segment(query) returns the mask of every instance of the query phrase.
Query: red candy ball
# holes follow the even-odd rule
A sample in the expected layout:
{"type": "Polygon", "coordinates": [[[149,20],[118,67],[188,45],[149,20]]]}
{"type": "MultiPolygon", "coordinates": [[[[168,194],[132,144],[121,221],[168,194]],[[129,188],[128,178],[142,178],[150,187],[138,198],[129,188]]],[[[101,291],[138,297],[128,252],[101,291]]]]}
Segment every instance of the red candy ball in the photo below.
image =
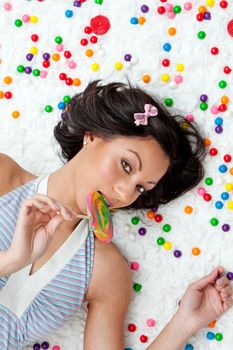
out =
{"type": "Polygon", "coordinates": [[[129,324],[128,327],[129,332],[135,332],[136,330],[136,325],[134,324],[129,324]]]}
{"type": "Polygon", "coordinates": [[[72,56],[71,52],[67,50],[65,51],[64,52],[64,57],[68,59],[69,58],[72,56]]]}
{"type": "Polygon", "coordinates": [[[59,79],[62,80],[66,80],[67,76],[65,73],[60,73],[59,75],[59,79]]]}
{"type": "Polygon", "coordinates": [[[163,14],[164,14],[166,10],[164,6],[159,6],[157,10],[158,13],[162,15],[163,14]]]}
{"type": "Polygon", "coordinates": [[[154,217],[154,220],[157,222],[161,222],[163,219],[162,215],[158,214],[157,213],[154,217]]]}
{"type": "Polygon", "coordinates": [[[219,104],[218,110],[221,112],[225,112],[227,109],[227,105],[225,104],[221,104],[220,106],[219,104]]]}
{"type": "Polygon", "coordinates": [[[230,67],[226,66],[224,68],[224,73],[226,74],[230,74],[232,70],[230,67]]]}
{"type": "Polygon", "coordinates": [[[203,198],[205,201],[209,201],[213,198],[212,197],[209,193],[205,193],[203,196],[203,198]]]}
{"type": "Polygon", "coordinates": [[[73,84],[73,79],[71,78],[66,78],[65,82],[67,86],[68,85],[69,86],[73,84]]]}
{"type": "Polygon", "coordinates": [[[92,30],[90,26],[86,26],[84,29],[84,31],[87,35],[88,34],[92,33],[92,30]]]}
{"type": "Polygon", "coordinates": [[[209,150],[209,154],[212,156],[216,156],[218,154],[218,150],[216,148],[212,148],[209,150]]]}
{"type": "Polygon", "coordinates": [[[199,13],[196,15],[196,19],[199,21],[203,21],[204,19],[204,14],[203,13],[199,13]]]}
{"type": "Polygon", "coordinates": [[[10,91],[7,91],[7,93],[6,91],[4,95],[6,99],[11,99],[13,95],[10,91]]]}
{"type": "Polygon", "coordinates": [[[224,9],[227,8],[228,4],[228,2],[223,0],[223,1],[220,2],[220,7],[224,9]]]}
{"type": "Polygon", "coordinates": [[[45,61],[44,60],[42,64],[44,68],[48,68],[50,65],[50,61],[46,60],[45,61]]]}
{"type": "Polygon", "coordinates": [[[80,42],[82,46],[86,46],[88,44],[88,40],[84,38],[83,39],[82,38],[80,42]]]}
{"type": "Polygon", "coordinates": [[[93,43],[97,43],[98,39],[96,36],[91,36],[90,38],[90,42],[93,43]]]}
{"type": "Polygon", "coordinates": [[[213,55],[217,55],[219,53],[219,49],[217,47],[213,47],[211,48],[211,52],[213,55]]]}
{"type": "Polygon", "coordinates": [[[39,36],[37,34],[33,34],[31,35],[31,39],[33,42],[37,42],[39,40],[39,36]]]}
{"type": "Polygon", "coordinates": [[[146,343],[148,341],[148,337],[146,335],[142,335],[140,336],[140,340],[142,343],[146,343]]]}
{"type": "Polygon", "coordinates": [[[170,60],[169,59],[165,59],[162,61],[162,65],[165,67],[168,67],[170,64],[170,60]]]}
{"type": "Polygon", "coordinates": [[[227,154],[226,155],[225,154],[223,158],[224,160],[224,161],[228,163],[231,162],[232,158],[231,155],[227,154]]]}

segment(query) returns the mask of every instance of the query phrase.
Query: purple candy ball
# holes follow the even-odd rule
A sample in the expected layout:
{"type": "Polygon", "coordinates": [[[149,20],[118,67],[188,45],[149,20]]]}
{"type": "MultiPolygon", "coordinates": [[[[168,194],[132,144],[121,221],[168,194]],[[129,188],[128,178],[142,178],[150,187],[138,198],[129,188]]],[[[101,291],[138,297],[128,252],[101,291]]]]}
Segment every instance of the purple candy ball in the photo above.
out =
{"type": "Polygon", "coordinates": [[[179,250],[175,250],[174,253],[173,253],[176,258],[178,258],[182,256],[182,252],[179,250]]]}
{"type": "Polygon", "coordinates": [[[146,234],[146,229],[144,227],[140,227],[142,228],[139,228],[138,233],[143,236],[144,235],[146,234]]]}
{"type": "Polygon", "coordinates": [[[229,280],[233,280],[233,272],[228,272],[226,276],[229,280]]]}
{"type": "Polygon", "coordinates": [[[211,19],[211,13],[209,12],[205,12],[204,15],[204,19],[209,20],[211,19]]]}
{"type": "Polygon", "coordinates": [[[225,232],[229,231],[230,229],[230,225],[228,224],[223,224],[222,226],[222,230],[225,232]]]}
{"type": "Polygon", "coordinates": [[[215,129],[216,133],[222,133],[223,131],[223,130],[222,126],[216,126],[215,129]]]}
{"type": "Polygon", "coordinates": [[[149,11],[149,7],[148,6],[144,4],[144,5],[141,6],[141,10],[143,13],[147,13],[149,11]]]}
{"type": "Polygon", "coordinates": [[[81,3],[78,1],[74,1],[73,6],[77,7],[81,7],[81,3]]]}
{"type": "Polygon", "coordinates": [[[124,58],[126,62],[127,61],[131,61],[132,57],[132,55],[130,54],[125,54],[124,58]]]}
{"type": "Polygon", "coordinates": [[[48,53],[44,53],[43,56],[44,60],[49,60],[50,58],[50,54],[48,53]]]}
{"type": "Polygon", "coordinates": [[[208,96],[204,94],[203,93],[200,97],[200,99],[202,102],[206,102],[208,100],[208,96]]]}
{"type": "Polygon", "coordinates": [[[31,61],[33,58],[33,54],[29,53],[26,55],[26,59],[29,61],[31,61]]]}
{"type": "Polygon", "coordinates": [[[31,74],[32,70],[32,68],[28,66],[27,67],[26,66],[24,70],[26,74],[31,74]]]}
{"type": "Polygon", "coordinates": [[[41,348],[40,344],[39,343],[35,343],[33,346],[33,349],[36,350],[40,350],[41,348]]]}
{"type": "Polygon", "coordinates": [[[44,341],[41,346],[42,346],[42,349],[48,349],[50,345],[47,341],[44,341]]]}

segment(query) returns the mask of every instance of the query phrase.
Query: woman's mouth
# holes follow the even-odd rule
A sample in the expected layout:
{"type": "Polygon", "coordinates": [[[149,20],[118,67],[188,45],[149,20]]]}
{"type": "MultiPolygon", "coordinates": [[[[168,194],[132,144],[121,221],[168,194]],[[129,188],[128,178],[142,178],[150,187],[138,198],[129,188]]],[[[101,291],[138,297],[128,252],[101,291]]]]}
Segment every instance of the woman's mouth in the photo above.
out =
{"type": "Polygon", "coordinates": [[[111,201],[107,198],[103,192],[99,191],[98,191],[104,198],[106,202],[109,207],[112,207],[112,205],[111,201]]]}

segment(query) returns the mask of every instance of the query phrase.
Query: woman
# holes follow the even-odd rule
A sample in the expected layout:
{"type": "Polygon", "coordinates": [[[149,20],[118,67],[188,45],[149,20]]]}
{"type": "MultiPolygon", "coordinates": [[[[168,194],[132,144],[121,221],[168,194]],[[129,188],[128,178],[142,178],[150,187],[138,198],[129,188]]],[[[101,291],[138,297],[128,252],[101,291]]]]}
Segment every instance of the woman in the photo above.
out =
{"type": "MultiPolygon", "coordinates": [[[[89,302],[84,345],[85,350],[100,349],[119,350],[123,348],[123,322],[130,299],[131,281],[129,270],[126,262],[113,243],[105,244],[95,239],[85,220],[80,221],[77,215],[86,215],[86,199],[89,192],[101,191],[111,208],[151,208],[176,198],[195,186],[203,178],[203,168],[201,162],[204,152],[202,138],[195,127],[180,117],[173,117],[153,98],[141,90],[119,83],[113,83],[101,86],[98,81],[89,84],[83,93],[73,97],[62,116],[62,121],[54,128],[54,134],[62,149],[62,155],[68,161],[62,168],[44,178],[37,178],[26,172],[10,160],[6,160],[9,171],[2,181],[0,204],[0,244],[1,254],[0,281],[2,289],[0,295],[0,313],[3,326],[0,330],[2,349],[20,349],[25,343],[30,342],[60,327],[78,308],[84,299],[89,302]]],[[[208,276],[190,285],[182,299],[179,310],[169,323],[148,349],[179,349],[191,335],[230,308],[232,291],[227,278],[219,275],[223,273],[223,267],[218,267],[208,276]]]]}

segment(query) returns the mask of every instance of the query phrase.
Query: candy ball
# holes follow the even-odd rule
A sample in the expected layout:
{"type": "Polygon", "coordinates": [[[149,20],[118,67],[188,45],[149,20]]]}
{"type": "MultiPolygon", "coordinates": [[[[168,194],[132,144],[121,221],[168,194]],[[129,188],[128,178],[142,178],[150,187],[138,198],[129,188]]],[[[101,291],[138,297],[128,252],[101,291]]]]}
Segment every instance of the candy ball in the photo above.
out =
{"type": "Polygon", "coordinates": [[[212,340],[215,338],[215,334],[212,332],[208,332],[207,335],[207,339],[212,340]]]}

